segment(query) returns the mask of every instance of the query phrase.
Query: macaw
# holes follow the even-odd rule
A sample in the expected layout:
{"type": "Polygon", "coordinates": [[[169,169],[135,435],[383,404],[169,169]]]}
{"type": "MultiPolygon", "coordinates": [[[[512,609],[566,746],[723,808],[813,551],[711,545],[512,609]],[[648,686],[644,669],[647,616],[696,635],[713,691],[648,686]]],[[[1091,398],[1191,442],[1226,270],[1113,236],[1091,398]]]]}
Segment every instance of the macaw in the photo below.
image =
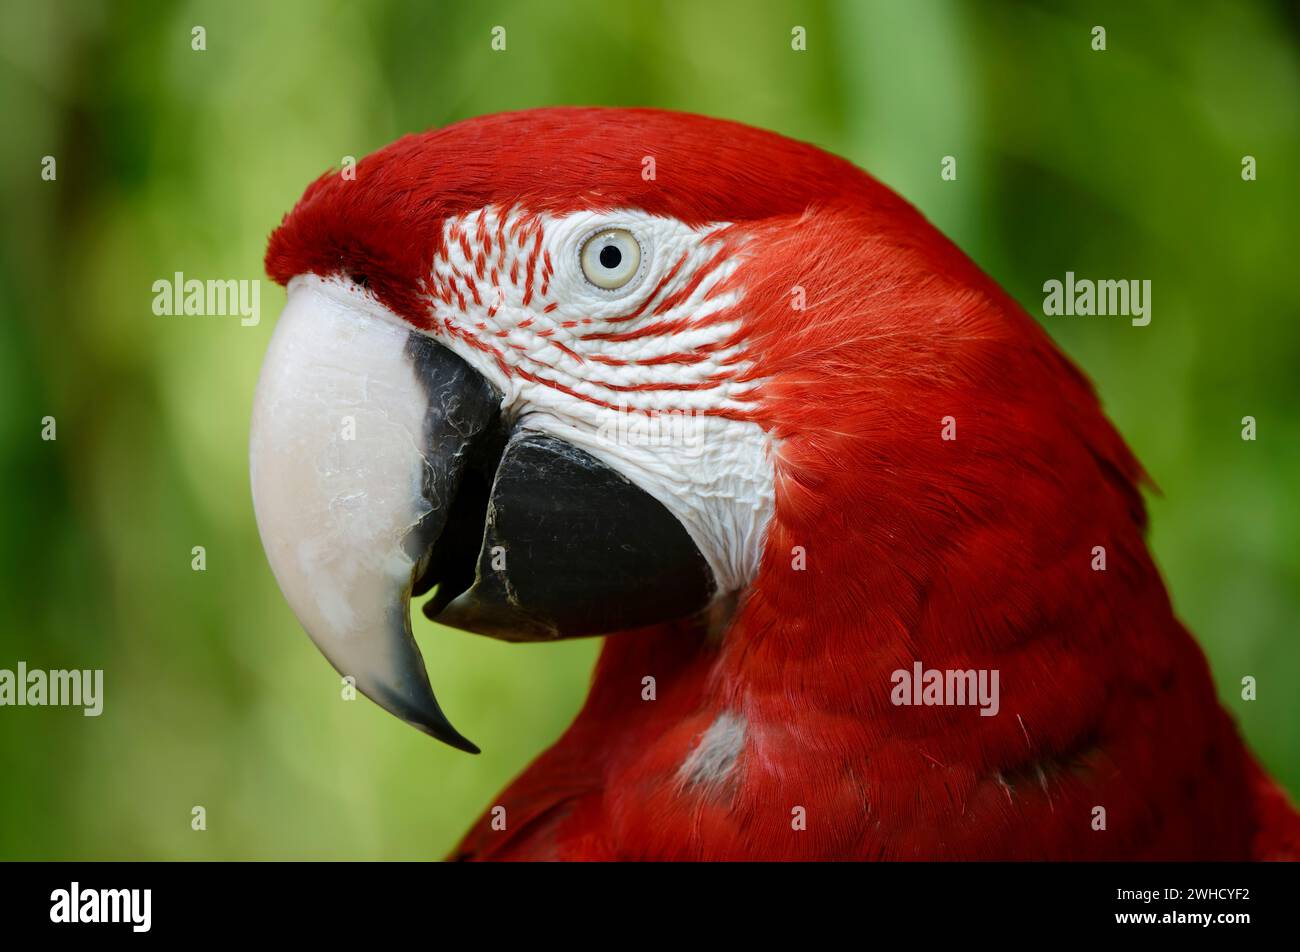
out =
{"type": "Polygon", "coordinates": [[[567,732],[496,799],[453,854],[462,859],[706,860],[1287,858],[1300,853],[1300,817],[1247,749],[1217,698],[1204,655],[1177,618],[1146,545],[1143,469],[1103,413],[1091,384],[1019,305],[906,202],[853,164],[807,144],[732,122],[651,109],[549,108],[480,117],[400,140],[312,184],[270,237],[265,268],[288,292],[257,383],[250,449],[254,510],[271,569],[296,617],[336,669],[387,711],[454,747],[477,753],[439,707],[412,631],[409,600],[432,590],[423,612],[441,624],[513,642],[606,635],[585,706],[567,732]]]}

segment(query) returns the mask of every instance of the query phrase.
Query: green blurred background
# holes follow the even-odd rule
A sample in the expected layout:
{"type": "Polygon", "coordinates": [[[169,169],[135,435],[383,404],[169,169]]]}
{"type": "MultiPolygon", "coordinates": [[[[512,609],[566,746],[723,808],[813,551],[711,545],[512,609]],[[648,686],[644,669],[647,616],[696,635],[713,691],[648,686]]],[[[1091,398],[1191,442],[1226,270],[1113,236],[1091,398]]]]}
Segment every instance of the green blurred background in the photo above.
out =
{"type": "Polygon", "coordinates": [[[469,758],[402,725],[366,701],[340,702],[338,678],[297,627],[266,566],[253,521],[247,481],[247,432],[254,382],[284,291],[264,282],[259,327],[228,317],[155,317],[151,284],[162,277],[259,278],[266,236],[314,176],[406,133],[491,111],[560,103],[654,105],[735,118],[817,143],[864,166],[916,204],[1036,315],[1043,281],[1072,269],[1081,276],[1152,279],[1153,323],[1139,330],[1120,319],[1046,319],[1050,331],[1096,381],[1108,410],[1165,493],[1151,500],[1154,546],[1180,613],[1208,651],[1222,696],[1264,761],[1294,794],[1300,786],[1300,644],[1297,640],[1300,314],[1296,305],[1300,148],[1299,16],[1290,5],[1263,3],[781,2],[207,3],[5,3],[0,38],[0,172],[4,197],[0,275],[0,487],[4,497],[0,555],[0,667],[105,668],[105,713],[91,720],[75,709],[0,708],[0,856],[35,858],[428,858],[442,855],[502,785],[560,733],[581,704],[598,643],[512,646],[416,622],[442,705],[486,754],[469,758]],[[958,157],[958,181],[940,181],[941,156],[958,157]],[[1239,680],[1258,677],[1259,700],[1242,702],[1239,680]],[[1244,154],[1258,157],[1259,181],[1241,181],[1244,154]],[[57,181],[40,180],[41,156],[57,157],[57,181]],[[1240,419],[1258,418],[1258,441],[1240,439],[1240,419]],[[43,416],[57,417],[57,442],[40,440],[43,416]],[[1092,25],[1107,27],[1107,51],[1091,50],[1092,25]],[[807,52],[791,51],[792,26],[807,28],[807,52]],[[207,808],[208,830],[191,831],[192,806],[207,808]],[[507,51],[490,50],[494,25],[507,27],[507,51]],[[191,571],[194,545],[207,547],[207,571],[191,571]],[[206,28],[206,52],[191,50],[192,26],[206,28]]]}

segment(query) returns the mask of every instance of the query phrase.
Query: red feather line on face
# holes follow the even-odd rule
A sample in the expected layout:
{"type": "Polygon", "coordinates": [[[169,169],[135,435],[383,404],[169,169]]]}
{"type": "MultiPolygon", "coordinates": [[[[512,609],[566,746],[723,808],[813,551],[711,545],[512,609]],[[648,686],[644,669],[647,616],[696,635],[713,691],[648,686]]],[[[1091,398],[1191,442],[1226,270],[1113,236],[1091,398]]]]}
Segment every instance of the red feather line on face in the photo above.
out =
{"type": "Polygon", "coordinates": [[[658,400],[644,406],[628,405],[627,395],[716,394],[716,401],[693,401],[694,413],[748,420],[746,404],[758,398],[758,388],[734,386],[744,372],[743,232],[730,225],[696,230],[695,246],[685,249],[650,290],[626,306],[627,313],[586,317],[549,287],[550,252],[542,247],[553,218],[493,207],[447,221],[430,278],[433,326],[465,341],[467,332],[477,341],[476,348],[491,353],[505,376],[527,380],[603,408],[652,413],[685,413],[688,408],[658,400]],[[479,296],[471,271],[516,272],[524,262],[524,286],[492,284],[479,296]],[[462,298],[445,290],[461,285],[468,287],[477,310],[461,308],[462,298]],[[691,343],[658,344],[686,330],[696,335],[691,343]],[[513,237],[505,248],[491,236],[504,230],[513,237]],[[613,376],[601,373],[603,367],[622,372],[613,376]]]}

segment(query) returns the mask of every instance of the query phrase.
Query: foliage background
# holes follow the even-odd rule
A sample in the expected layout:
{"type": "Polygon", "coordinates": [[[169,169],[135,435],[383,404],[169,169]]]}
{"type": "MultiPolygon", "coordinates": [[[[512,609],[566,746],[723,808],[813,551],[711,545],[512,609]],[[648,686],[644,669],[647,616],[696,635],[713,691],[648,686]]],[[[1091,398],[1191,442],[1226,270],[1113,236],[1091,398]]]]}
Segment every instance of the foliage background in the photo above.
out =
{"type": "Polygon", "coordinates": [[[1153,324],[1136,330],[1123,320],[1051,319],[1049,329],[1097,383],[1107,408],[1165,493],[1153,499],[1153,544],[1180,613],[1209,653],[1221,694],[1261,757],[1294,793],[1300,790],[1299,512],[1296,168],[1300,166],[1300,16],[1284,3],[834,2],[347,2],[4,3],[0,45],[2,236],[0,267],[0,600],[0,667],[105,667],[106,712],[95,720],[74,709],[0,708],[0,856],[35,858],[439,857],[503,784],[561,732],[581,703],[597,643],[513,646],[416,623],[443,707],[487,752],[473,759],[428,740],[366,703],[340,704],[337,677],[298,629],[264,563],[247,492],[247,429],[254,381],[284,291],[264,283],[260,326],[243,328],[236,319],[153,316],[151,282],[172,276],[259,278],[266,235],[314,176],[406,133],[491,111],[558,103],[655,105],[731,117],[815,142],[864,166],[913,201],[1033,312],[1041,315],[1042,281],[1065,273],[1153,280],[1153,324]],[[939,159],[958,156],[958,182],[940,182],[939,159]],[[1259,678],[1259,701],[1239,700],[1242,675],[1259,678]],[[808,52],[791,52],[792,25],[808,28],[808,52]],[[207,572],[190,571],[191,546],[207,546],[207,572]],[[40,158],[57,156],[58,181],[40,181],[40,158]],[[1258,417],[1258,442],[1239,439],[1244,414],[1258,417]],[[507,26],[508,52],[490,51],[489,31],[507,26]],[[1259,181],[1242,182],[1240,160],[1258,156],[1259,181]],[[190,831],[192,805],[207,807],[208,831],[190,831]],[[1106,25],[1109,50],[1090,50],[1092,25],[1106,25]],[[40,441],[40,419],[57,417],[58,442],[40,441]],[[190,50],[193,25],[207,28],[207,52],[190,50]]]}

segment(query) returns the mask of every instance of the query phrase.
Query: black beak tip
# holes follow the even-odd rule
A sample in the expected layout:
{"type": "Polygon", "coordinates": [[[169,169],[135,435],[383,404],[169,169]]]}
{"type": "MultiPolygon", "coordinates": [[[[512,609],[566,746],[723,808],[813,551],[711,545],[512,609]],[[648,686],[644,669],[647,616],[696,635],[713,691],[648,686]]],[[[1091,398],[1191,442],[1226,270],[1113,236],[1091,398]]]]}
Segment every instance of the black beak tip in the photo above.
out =
{"type": "Polygon", "coordinates": [[[480,748],[460,733],[449,721],[428,687],[426,681],[419,689],[403,691],[381,690],[371,695],[381,706],[418,730],[457,749],[473,754],[481,753],[480,748]]]}
{"type": "Polygon", "coordinates": [[[426,719],[418,722],[414,721],[409,722],[418,729],[432,737],[452,747],[470,754],[480,754],[481,750],[478,746],[458,732],[444,716],[437,719],[426,719]]]}
{"type": "Polygon", "coordinates": [[[452,747],[470,754],[481,754],[480,748],[456,730],[442,712],[436,709],[430,712],[423,712],[419,719],[408,719],[408,723],[432,737],[452,747]]]}
{"type": "Polygon", "coordinates": [[[448,731],[442,735],[434,735],[451,746],[470,754],[477,755],[481,753],[481,749],[471,741],[461,735],[448,725],[448,731]]]}

